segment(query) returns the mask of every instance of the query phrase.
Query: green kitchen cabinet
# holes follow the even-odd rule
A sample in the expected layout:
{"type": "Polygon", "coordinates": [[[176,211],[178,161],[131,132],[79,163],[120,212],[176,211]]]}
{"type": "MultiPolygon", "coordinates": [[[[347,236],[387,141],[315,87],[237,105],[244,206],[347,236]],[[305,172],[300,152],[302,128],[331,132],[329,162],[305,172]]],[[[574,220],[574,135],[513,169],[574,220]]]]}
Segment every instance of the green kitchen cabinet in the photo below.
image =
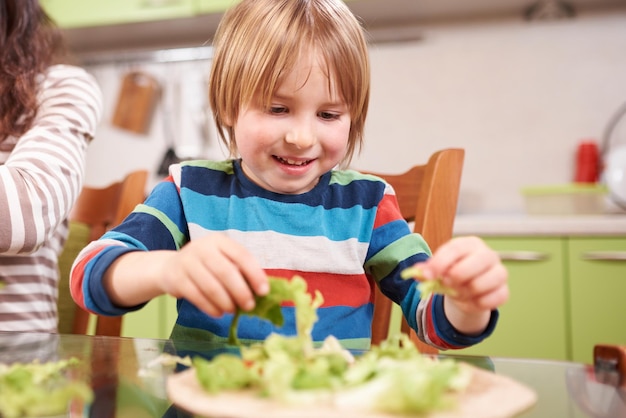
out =
{"type": "Polygon", "coordinates": [[[196,0],[110,0],[106,1],[94,0],[41,0],[41,4],[46,11],[56,22],[61,28],[72,28],[109,25],[190,17],[196,15],[196,0]]]}
{"type": "Polygon", "coordinates": [[[498,251],[509,272],[510,297],[508,302],[500,308],[500,316],[498,324],[493,334],[483,342],[471,348],[455,351],[460,354],[492,356],[565,360],[569,357],[568,346],[568,313],[566,295],[567,288],[564,257],[566,242],[565,238],[551,238],[499,237],[484,239],[488,244],[498,251]]]}
{"type": "Polygon", "coordinates": [[[215,13],[220,13],[234,5],[240,1],[238,0],[196,0],[196,11],[198,14],[215,13]]]}
{"type": "MultiPolygon", "coordinates": [[[[564,360],[591,363],[593,346],[600,343],[626,345],[626,328],[622,324],[626,314],[626,238],[622,237],[488,237],[484,240],[498,252],[509,272],[510,299],[500,310],[500,318],[494,334],[483,342],[469,349],[455,350],[453,354],[564,360]]],[[[126,315],[123,323],[122,336],[144,338],[168,338],[177,316],[175,297],[162,296],[147,304],[143,309],[126,315]]],[[[393,316],[392,331],[399,331],[400,314],[398,310],[393,316]]]]}
{"type": "MultiPolygon", "coordinates": [[[[196,12],[200,14],[205,13],[220,13],[224,11],[237,3],[241,0],[196,0],[196,12]]],[[[348,2],[353,0],[344,0],[348,2]]]]}
{"type": "Polygon", "coordinates": [[[569,238],[569,296],[570,300],[572,360],[589,364],[593,363],[592,354],[594,345],[602,343],[626,345],[626,327],[624,323],[626,319],[626,238],[620,237],[611,238],[607,237],[595,238],[569,238]]]}
{"type": "Polygon", "coordinates": [[[191,17],[204,14],[222,13],[227,9],[239,2],[239,0],[110,0],[106,1],[94,0],[40,0],[42,6],[60,27],[67,29],[75,28],[101,26],[163,20],[191,17]]]}
{"type": "Polygon", "coordinates": [[[122,336],[140,338],[152,338],[165,339],[169,338],[174,323],[176,319],[176,299],[168,295],[163,295],[154,299],[141,309],[125,315],[122,324],[122,336]]]}

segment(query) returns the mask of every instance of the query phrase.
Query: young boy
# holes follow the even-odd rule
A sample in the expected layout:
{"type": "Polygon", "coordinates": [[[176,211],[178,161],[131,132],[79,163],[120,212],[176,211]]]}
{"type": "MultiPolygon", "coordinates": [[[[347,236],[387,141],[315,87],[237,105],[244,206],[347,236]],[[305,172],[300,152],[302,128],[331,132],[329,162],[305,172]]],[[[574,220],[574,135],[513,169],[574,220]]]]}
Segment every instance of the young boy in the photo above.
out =
{"type": "MultiPolygon", "coordinates": [[[[457,238],[442,246],[430,259],[427,245],[402,219],[393,190],[380,179],[335,167],[346,166],[361,143],[369,96],[369,57],[361,26],[341,0],[244,0],[226,13],[216,33],[209,97],[220,134],[235,159],[221,162],[191,161],[171,166],[169,177],[154,188],[149,197],[120,225],[84,249],[74,263],[71,280],[72,293],[78,304],[98,314],[119,315],[137,309],[157,295],[168,294],[178,297],[178,318],[171,338],[224,341],[236,306],[247,310],[254,306],[254,295],[264,295],[268,290],[267,275],[289,278],[297,274],[305,278],[310,291],[320,290],[324,298],[312,336],[318,342],[332,334],[348,349],[369,348],[373,301],[373,286],[377,285],[400,306],[413,329],[424,323],[425,340],[441,349],[463,347],[479,342],[493,331],[497,318],[497,307],[508,299],[507,273],[496,254],[477,238],[457,238]],[[419,262],[427,278],[442,277],[445,284],[457,290],[457,296],[421,299],[414,280],[401,280],[399,272],[419,262]]],[[[295,334],[294,307],[284,306],[285,326],[278,330],[265,321],[243,316],[239,326],[239,337],[243,342],[261,341],[272,331],[295,334]]]]}

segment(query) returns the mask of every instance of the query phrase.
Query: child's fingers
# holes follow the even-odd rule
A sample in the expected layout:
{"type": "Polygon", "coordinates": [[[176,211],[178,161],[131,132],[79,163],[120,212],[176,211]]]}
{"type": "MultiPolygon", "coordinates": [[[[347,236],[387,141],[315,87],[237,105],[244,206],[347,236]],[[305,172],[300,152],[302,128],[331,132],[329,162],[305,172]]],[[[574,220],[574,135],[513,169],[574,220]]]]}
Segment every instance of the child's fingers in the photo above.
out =
{"type": "Polygon", "coordinates": [[[467,241],[467,238],[455,238],[445,243],[439,247],[432,256],[422,267],[423,274],[427,278],[441,277],[445,275],[450,267],[452,267],[458,260],[463,258],[471,248],[467,241]]]}
{"type": "Polygon", "coordinates": [[[458,288],[458,299],[468,300],[481,298],[483,296],[495,291],[501,287],[506,285],[507,273],[506,269],[501,264],[497,264],[492,266],[482,273],[474,277],[470,280],[465,281],[463,285],[458,288]]]}
{"type": "Polygon", "coordinates": [[[266,294],[269,290],[269,283],[265,272],[258,263],[255,257],[244,247],[233,241],[224,247],[225,254],[229,259],[237,268],[251,290],[256,294],[261,296],[266,294]]]}
{"type": "Polygon", "coordinates": [[[177,287],[177,297],[181,297],[186,299],[199,309],[209,315],[219,317],[224,313],[225,309],[219,307],[213,302],[215,293],[208,297],[207,292],[217,292],[216,289],[209,289],[207,285],[200,286],[193,280],[191,278],[184,280],[179,280],[177,287]]]}
{"type": "Polygon", "coordinates": [[[432,273],[443,278],[443,283],[448,286],[463,286],[467,283],[484,274],[494,266],[501,263],[496,253],[492,250],[481,240],[475,237],[463,237],[454,239],[441,246],[438,250],[428,262],[429,269],[432,269],[432,273]]]}
{"type": "Polygon", "coordinates": [[[491,290],[476,297],[473,301],[475,308],[479,310],[493,310],[504,304],[508,300],[509,296],[509,290],[507,286],[500,286],[491,290]]]}

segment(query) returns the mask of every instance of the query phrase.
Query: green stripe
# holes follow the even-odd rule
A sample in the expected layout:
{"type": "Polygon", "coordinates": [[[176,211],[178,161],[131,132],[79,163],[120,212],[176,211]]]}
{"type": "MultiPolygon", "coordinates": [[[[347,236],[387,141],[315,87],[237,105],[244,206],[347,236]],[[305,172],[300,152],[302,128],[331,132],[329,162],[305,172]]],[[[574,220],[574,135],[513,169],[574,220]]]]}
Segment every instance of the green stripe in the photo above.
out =
{"type": "Polygon", "coordinates": [[[202,329],[186,327],[176,323],[173,328],[170,339],[174,341],[199,341],[213,343],[221,343],[226,344],[227,339],[220,337],[213,333],[202,329]]]}
{"type": "Polygon", "coordinates": [[[365,174],[352,170],[345,170],[341,171],[333,171],[330,181],[330,184],[339,184],[345,186],[356,180],[364,180],[366,179],[376,181],[381,181],[381,179],[377,177],[371,175],[365,174]]]}
{"type": "Polygon", "coordinates": [[[405,236],[389,245],[369,259],[365,264],[366,271],[369,271],[377,282],[391,273],[397,266],[400,262],[418,253],[425,253],[430,256],[431,252],[428,246],[420,234],[413,233],[405,236]]]}
{"type": "Polygon", "coordinates": [[[184,234],[180,230],[174,222],[162,212],[152,207],[148,206],[144,204],[140,204],[135,208],[134,212],[141,213],[145,213],[153,216],[160,220],[164,225],[170,233],[174,239],[178,251],[186,239],[184,234]]]}
{"type": "Polygon", "coordinates": [[[206,168],[214,170],[221,171],[227,174],[233,174],[234,170],[232,160],[217,161],[205,160],[189,160],[181,163],[181,167],[184,166],[190,166],[197,167],[206,168]]]}
{"type": "Polygon", "coordinates": [[[371,345],[371,340],[368,338],[354,338],[352,339],[343,339],[339,340],[342,347],[348,350],[369,350],[371,345]]]}

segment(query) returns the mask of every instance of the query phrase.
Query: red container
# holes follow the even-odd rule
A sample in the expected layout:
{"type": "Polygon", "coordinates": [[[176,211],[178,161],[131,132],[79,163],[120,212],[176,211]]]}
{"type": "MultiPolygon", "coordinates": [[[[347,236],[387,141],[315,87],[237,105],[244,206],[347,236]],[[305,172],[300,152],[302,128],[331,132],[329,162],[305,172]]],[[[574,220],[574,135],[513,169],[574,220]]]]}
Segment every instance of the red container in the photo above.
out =
{"type": "Polygon", "coordinates": [[[599,158],[599,151],[597,143],[591,140],[583,141],[578,145],[576,156],[576,172],[574,181],[580,183],[595,183],[598,181],[600,169],[599,158]]]}

